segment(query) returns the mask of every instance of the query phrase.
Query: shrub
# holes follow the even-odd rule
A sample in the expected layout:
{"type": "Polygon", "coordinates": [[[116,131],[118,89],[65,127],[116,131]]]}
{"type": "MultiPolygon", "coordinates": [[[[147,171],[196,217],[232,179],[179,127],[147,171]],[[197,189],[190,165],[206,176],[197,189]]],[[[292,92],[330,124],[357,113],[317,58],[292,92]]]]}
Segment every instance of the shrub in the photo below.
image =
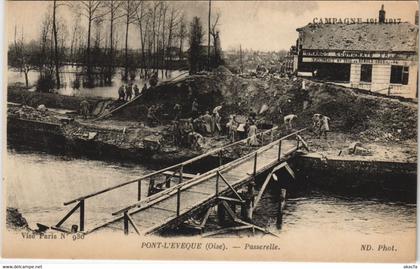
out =
{"type": "Polygon", "coordinates": [[[37,91],[42,92],[50,92],[55,86],[55,82],[53,74],[50,72],[43,73],[42,71],[37,81],[36,87],[37,91]]]}

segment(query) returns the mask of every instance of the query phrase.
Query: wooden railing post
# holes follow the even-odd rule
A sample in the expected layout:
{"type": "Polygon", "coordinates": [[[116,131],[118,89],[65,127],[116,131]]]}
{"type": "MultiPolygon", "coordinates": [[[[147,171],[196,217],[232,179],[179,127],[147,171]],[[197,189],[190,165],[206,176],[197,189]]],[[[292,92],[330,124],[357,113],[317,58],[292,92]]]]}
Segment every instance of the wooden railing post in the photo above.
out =
{"type": "Polygon", "coordinates": [[[220,196],[219,195],[219,177],[220,173],[218,170],[216,173],[216,197],[220,196]]]}
{"type": "Polygon", "coordinates": [[[282,140],[279,140],[278,151],[278,161],[282,160],[281,159],[281,152],[282,144],[282,140]]]}
{"type": "Polygon", "coordinates": [[[80,221],[79,225],[80,227],[80,231],[82,232],[84,231],[85,217],[85,200],[82,200],[79,202],[80,206],[80,221]]]}
{"type": "Polygon", "coordinates": [[[180,170],[180,174],[179,183],[182,183],[183,179],[183,165],[181,165],[180,170]]]}
{"type": "Polygon", "coordinates": [[[141,199],[141,190],[142,192],[141,184],[141,180],[138,180],[138,187],[137,185],[138,189],[138,193],[137,200],[140,201],[141,199]]]}
{"type": "Polygon", "coordinates": [[[128,212],[126,211],[124,211],[123,223],[124,229],[124,234],[127,235],[128,235],[129,231],[129,225],[128,212]]]}
{"type": "Polygon", "coordinates": [[[257,152],[255,152],[254,161],[254,169],[253,173],[254,179],[255,180],[257,168],[257,152]]]}
{"type": "Polygon", "coordinates": [[[178,217],[180,214],[180,210],[181,194],[181,190],[182,189],[178,188],[177,193],[177,204],[176,213],[178,217]]]}

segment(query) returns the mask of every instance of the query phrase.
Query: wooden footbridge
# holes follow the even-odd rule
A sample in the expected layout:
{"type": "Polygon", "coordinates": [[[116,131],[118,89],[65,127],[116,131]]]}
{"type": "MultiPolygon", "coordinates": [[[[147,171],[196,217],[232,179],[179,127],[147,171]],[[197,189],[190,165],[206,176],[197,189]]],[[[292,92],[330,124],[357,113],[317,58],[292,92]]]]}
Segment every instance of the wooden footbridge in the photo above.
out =
{"type": "MultiPolygon", "coordinates": [[[[307,149],[307,145],[300,135],[305,129],[294,132],[279,138],[280,134],[278,126],[271,129],[257,134],[259,146],[250,148],[250,138],[235,142],[221,148],[216,149],[186,161],[129,181],[83,196],[64,203],[65,206],[75,204],[73,208],[55,225],[50,228],[65,232],[82,232],[86,234],[105,230],[122,231],[126,234],[135,233],[143,235],[156,233],[168,227],[175,227],[186,224],[199,230],[204,235],[209,235],[214,233],[205,233],[204,229],[212,208],[218,206],[218,216],[229,216],[234,225],[233,229],[255,229],[265,231],[265,229],[252,224],[252,213],[260,200],[270,180],[277,177],[272,174],[281,169],[285,169],[294,178],[294,173],[287,163],[288,159],[298,150],[303,147],[307,149]],[[104,223],[88,228],[85,222],[85,201],[91,198],[108,192],[121,190],[122,186],[133,185],[137,190],[137,196],[135,202],[114,212],[110,212],[112,218],[104,223]],[[193,174],[185,173],[186,168],[190,165],[209,156],[219,156],[219,166],[201,174],[193,174]],[[246,148],[246,153],[231,162],[223,163],[223,154],[239,147],[242,151],[246,148]],[[255,195],[253,184],[257,176],[264,173],[268,174],[259,192],[255,195]],[[64,224],[77,210],[79,214],[77,224],[65,229],[64,224]],[[147,197],[142,197],[142,188],[149,187],[149,191],[147,197]],[[235,210],[237,204],[241,207],[241,215],[237,216],[235,210]],[[194,220],[198,216],[202,216],[200,221],[194,220]],[[156,191],[156,185],[160,187],[156,191]],[[161,183],[155,185],[156,181],[161,183]]],[[[120,195],[126,195],[123,191],[120,195]]]]}

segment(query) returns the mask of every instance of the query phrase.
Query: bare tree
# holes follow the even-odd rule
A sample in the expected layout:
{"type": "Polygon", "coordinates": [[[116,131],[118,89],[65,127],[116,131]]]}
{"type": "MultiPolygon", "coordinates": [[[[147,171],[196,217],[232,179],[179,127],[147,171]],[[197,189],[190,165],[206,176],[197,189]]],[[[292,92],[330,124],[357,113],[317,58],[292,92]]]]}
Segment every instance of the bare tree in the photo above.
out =
{"type": "Polygon", "coordinates": [[[145,65],[146,67],[146,59],[145,50],[147,35],[146,29],[148,28],[149,20],[149,15],[147,11],[147,7],[146,3],[142,1],[138,7],[136,15],[137,25],[139,28],[141,51],[142,64],[140,69],[141,71],[140,72],[141,76],[146,76],[147,71],[146,70],[145,65]]]}
{"type": "Polygon", "coordinates": [[[207,57],[207,67],[209,71],[210,69],[210,43],[211,21],[211,0],[209,0],[208,18],[208,40],[207,57]]]}
{"type": "Polygon", "coordinates": [[[57,26],[57,10],[60,5],[59,3],[58,5],[56,0],[54,0],[53,3],[53,13],[52,18],[53,22],[53,26],[54,46],[54,56],[55,72],[56,84],[56,88],[59,89],[60,88],[60,84],[59,67],[60,67],[59,62],[58,42],[58,36],[57,38],[58,33],[57,26]]]}
{"type": "Polygon", "coordinates": [[[92,71],[91,56],[91,38],[92,22],[105,15],[102,9],[105,2],[98,0],[89,0],[85,1],[69,2],[69,3],[76,11],[78,13],[87,18],[88,22],[87,39],[86,56],[87,76],[88,80],[88,84],[91,88],[93,85],[92,71]]]}
{"type": "Polygon", "coordinates": [[[216,67],[221,64],[222,58],[221,48],[220,43],[220,38],[219,31],[217,28],[219,24],[220,14],[221,13],[218,13],[217,12],[216,17],[212,25],[211,26],[210,33],[213,40],[214,53],[213,58],[213,65],[216,67]]]}
{"type": "Polygon", "coordinates": [[[123,17],[124,15],[122,12],[122,7],[124,3],[125,2],[113,0],[108,0],[110,1],[105,2],[106,9],[109,16],[109,31],[110,29],[109,36],[109,64],[107,72],[106,79],[108,83],[111,83],[113,72],[114,74],[114,65],[115,67],[114,60],[114,28],[117,20],[123,17]]]}
{"type": "MultiPolygon", "coordinates": [[[[168,34],[168,39],[167,48],[169,48],[170,49],[169,54],[169,60],[172,64],[172,51],[173,41],[175,29],[178,25],[179,23],[178,16],[179,18],[179,13],[177,9],[173,6],[171,10],[171,13],[168,28],[169,33],[168,34]]],[[[165,75],[167,78],[168,74],[168,70],[169,68],[166,64],[166,70],[165,75]]]]}
{"type": "Polygon", "coordinates": [[[73,26],[71,41],[70,46],[70,57],[69,55],[70,61],[74,62],[73,58],[74,52],[76,45],[78,42],[78,35],[80,31],[80,15],[79,13],[75,19],[75,22],[73,26]]]}
{"type": "Polygon", "coordinates": [[[187,26],[185,21],[185,17],[183,14],[180,20],[180,26],[178,35],[180,44],[179,45],[179,56],[182,57],[183,53],[183,44],[185,37],[186,39],[187,33],[187,26]]]}
{"type": "Polygon", "coordinates": [[[162,30],[161,34],[162,38],[161,43],[161,73],[163,78],[164,72],[165,60],[166,54],[165,56],[166,49],[166,45],[165,41],[166,35],[165,37],[166,31],[166,16],[168,8],[166,2],[162,2],[161,8],[161,12],[163,17],[162,24],[162,30]]]}

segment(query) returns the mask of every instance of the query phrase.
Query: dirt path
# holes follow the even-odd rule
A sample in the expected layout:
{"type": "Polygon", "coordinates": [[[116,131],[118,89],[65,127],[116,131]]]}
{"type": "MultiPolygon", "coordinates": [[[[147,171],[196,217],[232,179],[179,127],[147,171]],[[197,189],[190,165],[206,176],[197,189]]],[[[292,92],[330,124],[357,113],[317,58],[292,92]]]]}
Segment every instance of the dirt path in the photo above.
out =
{"type": "Polygon", "coordinates": [[[373,141],[358,139],[353,135],[338,133],[328,133],[328,139],[312,137],[308,136],[307,141],[311,151],[309,156],[314,155],[318,156],[320,155],[329,158],[348,160],[379,161],[401,162],[416,163],[417,161],[417,142],[413,140],[397,141],[373,141]],[[349,150],[356,143],[360,143],[359,149],[364,148],[353,154],[349,152],[349,150]]]}

